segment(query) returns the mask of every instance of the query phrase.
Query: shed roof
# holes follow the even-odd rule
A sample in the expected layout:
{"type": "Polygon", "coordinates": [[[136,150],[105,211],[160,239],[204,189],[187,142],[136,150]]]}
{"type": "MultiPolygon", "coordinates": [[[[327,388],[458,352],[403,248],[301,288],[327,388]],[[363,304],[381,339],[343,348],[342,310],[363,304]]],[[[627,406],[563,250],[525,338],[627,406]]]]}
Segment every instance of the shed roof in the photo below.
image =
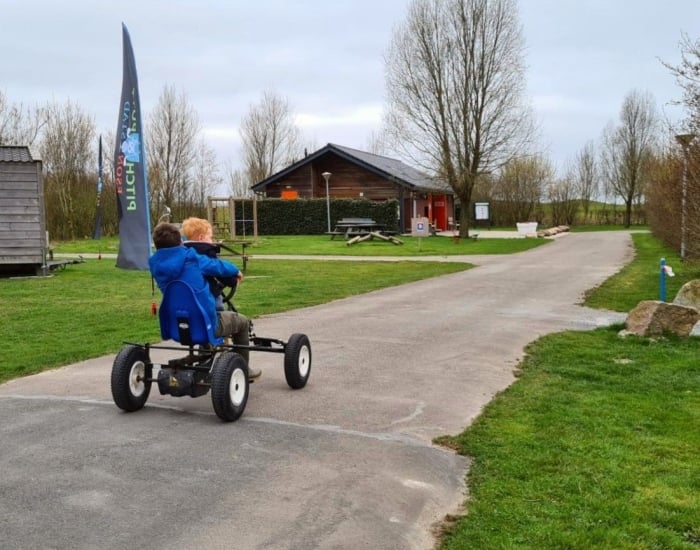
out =
{"type": "Polygon", "coordinates": [[[398,184],[413,190],[438,191],[445,193],[451,193],[449,187],[444,183],[410,166],[399,160],[335,144],[330,143],[322,148],[253,186],[253,191],[261,191],[268,185],[274,183],[300,167],[329,153],[333,153],[349,161],[381,176],[394,181],[398,184]]]}
{"type": "Polygon", "coordinates": [[[0,162],[35,162],[31,155],[30,150],[28,146],[0,145],[0,162]]]}

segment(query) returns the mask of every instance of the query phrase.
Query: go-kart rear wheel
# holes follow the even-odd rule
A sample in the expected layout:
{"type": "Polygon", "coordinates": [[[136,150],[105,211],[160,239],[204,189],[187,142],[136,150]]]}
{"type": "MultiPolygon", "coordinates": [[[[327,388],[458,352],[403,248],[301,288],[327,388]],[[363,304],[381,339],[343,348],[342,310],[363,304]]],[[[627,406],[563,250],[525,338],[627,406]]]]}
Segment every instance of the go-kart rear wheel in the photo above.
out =
{"type": "Polygon", "coordinates": [[[243,413],[247,403],[249,389],[248,372],[245,360],[237,353],[230,351],[225,351],[217,356],[212,367],[211,386],[211,395],[214,411],[221,420],[228,422],[236,421],[243,413]]]}
{"type": "Polygon", "coordinates": [[[114,360],[111,376],[111,391],[115,404],[124,411],[131,412],[141,409],[147,401],[151,389],[150,370],[150,362],[148,354],[145,348],[133,345],[124,346],[114,360]]]}
{"type": "Polygon", "coordinates": [[[310,375],[311,365],[311,349],[310,342],[307,336],[303,334],[293,334],[290,338],[285,348],[284,359],[284,367],[285,377],[288,384],[292,389],[302,389],[306,384],[310,375]]]}

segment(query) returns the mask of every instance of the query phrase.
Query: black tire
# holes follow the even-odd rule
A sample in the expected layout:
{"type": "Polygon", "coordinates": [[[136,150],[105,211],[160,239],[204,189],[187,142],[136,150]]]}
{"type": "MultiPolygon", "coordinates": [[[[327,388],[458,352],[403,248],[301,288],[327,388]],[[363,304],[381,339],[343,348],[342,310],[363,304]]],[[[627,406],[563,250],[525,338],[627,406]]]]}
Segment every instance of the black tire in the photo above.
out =
{"type": "Polygon", "coordinates": [[[111,376],[111,390],[114,402],[121,409],[128,412],[132,412],[143,408],[148,398],[151,388],[151,367],[149,357],[145,348],[133,345],[126,345],[116,356],[113,364],[111,376]]]}
{"type": "Polygon", "coordinates": [[[216,357],[212,367],[211,386],[211,397],[214,410],[218,417],[225,422],[231,422],[237,420],[244,412],[247,402],[249,391],[248,370],[245,360],[237,353],[230,351],[224,351],[216,357]]]}
{"type": "Polygon", "coordinates": [[[284,359],[284,367],[285,377],[288,384],[292,389],[300,389],[305,386],[310,376],[312,356],[310,342],[307,336],[303,334],[293,334],[290,338],[285,348],[284,359]]]}

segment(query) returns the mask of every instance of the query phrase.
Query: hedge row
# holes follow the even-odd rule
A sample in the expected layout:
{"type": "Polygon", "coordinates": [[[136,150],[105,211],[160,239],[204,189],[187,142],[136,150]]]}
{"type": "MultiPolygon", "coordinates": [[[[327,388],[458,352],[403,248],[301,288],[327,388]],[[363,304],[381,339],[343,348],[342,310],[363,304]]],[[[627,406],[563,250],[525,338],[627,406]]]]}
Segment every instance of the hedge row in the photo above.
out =
{"type": "MultiPolygon", "coordinates": [[[[263,235],[301,235],[322,234],[328,231],[328,211],[326,199],[299,199],[295,200],[267,199],[257,201],[258,234],[263,235]]],[[[370,218],[392,230],[399,230],[399,204],[397,199],[380,202],[371,201],[366,199],[330,199],[330,224],[333,231],[336,222],[342,218],[370,218]]],[[[236,201],[236,234],[243,233],[245,222],[245,234],[253,235],[253,200],[236,201]]],[[[216,217],[224,215],[221,219],[228,219],[227,213],[219,212],[216,217]]]]}

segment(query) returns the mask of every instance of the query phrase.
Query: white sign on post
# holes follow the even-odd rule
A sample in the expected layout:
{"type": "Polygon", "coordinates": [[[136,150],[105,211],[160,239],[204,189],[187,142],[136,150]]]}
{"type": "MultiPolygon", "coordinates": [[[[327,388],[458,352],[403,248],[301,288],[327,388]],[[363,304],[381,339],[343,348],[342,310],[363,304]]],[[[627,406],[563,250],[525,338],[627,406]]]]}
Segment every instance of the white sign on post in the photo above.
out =
{"type": "Polygon", "coordinates": [[[416,237],[430,236],[430,226],[429,221],[427,217],[420,217],[416,218],[412,218],[412,236],[416,237]]]}

